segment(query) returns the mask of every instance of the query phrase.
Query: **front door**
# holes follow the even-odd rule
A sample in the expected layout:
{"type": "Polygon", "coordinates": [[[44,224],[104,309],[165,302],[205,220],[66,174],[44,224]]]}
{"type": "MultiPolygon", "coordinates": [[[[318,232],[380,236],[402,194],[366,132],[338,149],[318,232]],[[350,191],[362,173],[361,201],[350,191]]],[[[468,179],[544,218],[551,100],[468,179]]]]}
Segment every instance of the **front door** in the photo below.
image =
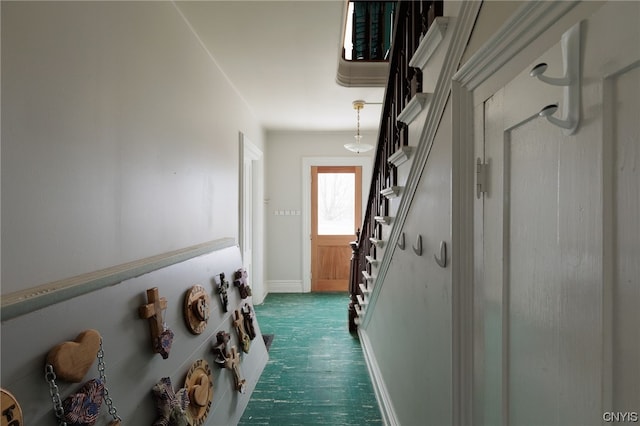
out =
{"type": "Polygon", "coordinates": [[[312,166],[311,221],[311,290],[316,292],[339,291],[348,291],[351,251],[349,243],[355,239],[355,232],[361,224],[361,166],[312,166]]]}
{"type": "MultiPolygon", "coordinates": [[[[477,203],[476,213],[482,222],[482,250],[476,258],[477,275],[474,302],[474,415],[476,424],[529,425],[600,424],[615,413],[638,414],[640,363],[640,313],[640,206],[640,39],[637,24],[640,8],[638,2],[608,2],[582,25],[582,92],[580,125],[573,135],[536,114],[544,105],[561,103],[556,115],[562,118],[563,88],[532,79],[527,69],[475,108],[480,130],[477,156],[488,165],[487,193],[477,203]]],[[[532,63],[547,62],[549,76],[558,77],[564,73],[560,43],[532,63]]]]}

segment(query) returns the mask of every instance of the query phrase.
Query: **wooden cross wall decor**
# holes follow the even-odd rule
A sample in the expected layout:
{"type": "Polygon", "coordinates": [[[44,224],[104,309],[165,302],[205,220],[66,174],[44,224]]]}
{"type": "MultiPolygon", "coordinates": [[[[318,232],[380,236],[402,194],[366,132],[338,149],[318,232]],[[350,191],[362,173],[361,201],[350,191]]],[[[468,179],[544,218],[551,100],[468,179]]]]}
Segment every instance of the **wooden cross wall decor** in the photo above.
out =
{"type": "Polygon", "coordinates": [[[235,346],[231,346],[230,355],[227,360],[225,367],[233,371],[234,379],[234,386],[237,391],[241,393],[245,393],[246,389],[246,379],[241,377],[240,366],[240,356],[235,346]]]}
{"type": "Polygon", "coordinates": [[[242,346],[242,352],[248,353],[250,348],[251,340],[249,336],[246,332],[244,326],[244,317],[240,310],[235,310],[234,313],[233,325],[236,330],[238,338],[242,346]]]}
{"type": "Polygon", "coordinates": [[[162,355],[164,359],[168,358],[171,342],[173,336],[170,330],[165,329],[162,311],[168,307],[167,299],[159,296],[158,288],[147,289],[147,298],[149,303],[139,307],[139,314],[140,318],[149,320],[153,351],[162,355]]]}

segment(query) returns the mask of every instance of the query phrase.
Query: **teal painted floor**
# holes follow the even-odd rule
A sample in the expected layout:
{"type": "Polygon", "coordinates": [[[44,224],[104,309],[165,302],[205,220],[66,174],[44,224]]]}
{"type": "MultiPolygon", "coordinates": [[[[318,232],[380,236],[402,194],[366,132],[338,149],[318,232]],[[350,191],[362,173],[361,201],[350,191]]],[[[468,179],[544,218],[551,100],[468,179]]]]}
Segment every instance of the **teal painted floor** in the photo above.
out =
{"type": "Polygon", "coordinates": [[[347,308],[349,301],[347,293],[308,293],[304,294],[269,294],[262,305],[255,306],[256,318],[262,333],[275,335],[269,354],[270,359],[262,374],[245,411],[238,425],[377,425],[382,423],[380,413],[368,373],[359,340],[348,332],[347,321],[347,308]]]}

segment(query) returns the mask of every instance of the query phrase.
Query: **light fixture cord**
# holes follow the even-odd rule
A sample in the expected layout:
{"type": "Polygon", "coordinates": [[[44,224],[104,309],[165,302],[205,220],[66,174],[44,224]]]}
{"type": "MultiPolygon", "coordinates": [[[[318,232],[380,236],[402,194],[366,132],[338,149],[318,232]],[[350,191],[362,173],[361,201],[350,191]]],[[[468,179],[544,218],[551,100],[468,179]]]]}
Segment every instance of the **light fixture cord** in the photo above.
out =
{"type": "Polygon", "coordinates": [[[359,135],[360,137],[360,107],[358,107],[357,110],[357,134],[358,138],[357,142],[360,142],[359,135]]]}

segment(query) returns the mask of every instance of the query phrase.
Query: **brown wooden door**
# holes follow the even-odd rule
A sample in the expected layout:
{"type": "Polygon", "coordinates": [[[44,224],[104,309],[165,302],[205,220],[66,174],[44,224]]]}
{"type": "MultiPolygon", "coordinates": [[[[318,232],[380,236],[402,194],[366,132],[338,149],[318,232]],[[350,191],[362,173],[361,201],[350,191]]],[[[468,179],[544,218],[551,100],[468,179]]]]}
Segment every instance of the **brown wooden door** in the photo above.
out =
{"type": "Polygon", "coordinates": [[[361,166],[313,166],[312,170],[311,231],[311,290],[316,292],[343,291],[348,291],[351,251],[349,243],[355,239],[355,230],[361,226],[361,166]]]}

